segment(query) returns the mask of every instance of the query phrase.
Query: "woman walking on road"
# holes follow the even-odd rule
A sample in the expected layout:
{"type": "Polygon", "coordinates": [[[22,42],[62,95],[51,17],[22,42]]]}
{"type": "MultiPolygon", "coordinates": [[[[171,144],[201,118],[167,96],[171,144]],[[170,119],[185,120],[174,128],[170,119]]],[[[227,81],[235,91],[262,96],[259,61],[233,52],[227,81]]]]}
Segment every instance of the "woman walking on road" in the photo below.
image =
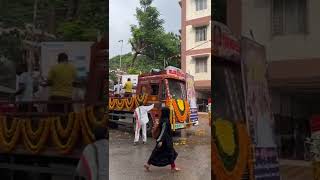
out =
{"type": "Polygon", "coordinates": [[[180,171],[180,169],[175,166],[175,161],[178,155],[173,146],[173,132],[172,132],[169,118],[170,116],[170,112],[169,108],[165,107],[162,110],[161,114],[160,123],[159,125],[161,129],[161,132],[159,136],[156,141],[156,145],[148,161],[144,166],[147,171],[150,171],[150,165],[161,167],[168,166],[166,165],[171,165],[171,170],[176,171],[180,171]]]}

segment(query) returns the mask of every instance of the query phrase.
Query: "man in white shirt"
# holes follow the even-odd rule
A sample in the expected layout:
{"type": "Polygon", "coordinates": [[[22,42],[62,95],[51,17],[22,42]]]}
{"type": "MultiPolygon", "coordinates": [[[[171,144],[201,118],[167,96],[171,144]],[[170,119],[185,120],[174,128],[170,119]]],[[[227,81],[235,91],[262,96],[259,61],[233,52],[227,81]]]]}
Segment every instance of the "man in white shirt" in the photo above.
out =
{"type": "Polygon", "coordinates": [[[114,89],[114,93],[116,97],[120,97],[120,93],[121,87],[119,83],[115,82],[114,89]]]}
{"type": "Polygon", "coordinates": [[[148,115],[148,111],[149,111],[154,108],[154,104],[147,106],[143,106],[141,103],[140,106],[135,109],[134,114],[136,121],[135,134],[134,145],[136,145],[139,140],[140,136],[140,131],[142,127],[143,144],[145,144],[147,140],[146,124],[147,124],[149,120],[148,115]]]}
{"type": "MultiPolygon", "coordinates": [[[[16,102],[25,102],[32,101],[33,99],[33,79],[31,75],[31,73],[26,70],[26,67],[21,65],[21,66],[18,67],[16,73],[16,91],[15,95],[16,99],[16,102]]],[[[20,106],[19,104],[19,111],[27,111],[28,106],[26,105],[21,104],[20,106]]]]}

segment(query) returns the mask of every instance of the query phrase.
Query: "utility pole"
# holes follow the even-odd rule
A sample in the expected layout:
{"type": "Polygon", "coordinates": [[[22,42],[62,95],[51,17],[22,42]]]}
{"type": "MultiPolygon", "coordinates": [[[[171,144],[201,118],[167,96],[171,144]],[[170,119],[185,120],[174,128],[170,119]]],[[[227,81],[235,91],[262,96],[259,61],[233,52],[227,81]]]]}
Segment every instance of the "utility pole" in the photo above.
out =
{"type": "Polygon", "coordinates": [[[34,0],[33,16],[33,23],[34,29],[36,26],[36,22],[37,14],[37,10],[38,0],[34,0]]]}
{"type": "Polygon", "coordinates": [[[123,44],[123,40],[119,40],[118,42],[121,42],[121,46],[120,55],[120,71],[121,69],[121,64],[122,52],[123,44]]]}

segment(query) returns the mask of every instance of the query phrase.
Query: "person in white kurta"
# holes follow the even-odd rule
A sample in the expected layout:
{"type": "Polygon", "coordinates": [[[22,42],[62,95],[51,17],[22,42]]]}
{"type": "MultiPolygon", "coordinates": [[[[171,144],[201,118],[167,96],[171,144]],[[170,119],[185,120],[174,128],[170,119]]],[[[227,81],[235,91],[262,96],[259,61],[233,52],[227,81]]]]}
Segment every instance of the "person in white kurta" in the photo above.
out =
{"type": "Polygon", "coordinates": [[[88,144],[84,149],[77,167],[76,171],[79,176],[84,178],[87,180],[108,180],[109,171],[108,170],[108,151],[109,147],[108,146],[107,133],[108,133],[106,128],[99,127],[94,131],[96,140],[93,144],[88,144]]]}
{"type": "Polygon", "coordinates": [[[134,146],[138,142],[140,137],[140,132],[142,128],[143,143],[146,143],[147,139],[146,125],[148,122],[149,121],[148,114],[149,111],[154,108],[154,104],[147,106],[140,106],[135,109],[134,114],[134,115],[136,119],[135,137],[134,142],[134,146]]]}

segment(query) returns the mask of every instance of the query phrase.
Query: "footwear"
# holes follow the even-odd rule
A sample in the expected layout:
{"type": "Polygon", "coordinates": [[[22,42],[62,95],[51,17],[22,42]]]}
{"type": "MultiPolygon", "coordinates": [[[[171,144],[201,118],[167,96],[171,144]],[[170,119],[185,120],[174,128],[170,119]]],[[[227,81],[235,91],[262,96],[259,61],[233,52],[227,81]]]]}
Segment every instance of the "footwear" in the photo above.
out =
{"type": "Polygon", "coordinates": [[[143,144],[146,144],[146,142],[143,142],[143,144]]]}
{"type": "Polygon", "coordinates": [[[150,165],[145,164],[144,167],[147,172],[150,172],[150,165]]]}
{"type": "Polygon", "coordinates": [[[137,142],[134,142],[133,145],[136,146],[137,144],[137,142]]]}
{"type": "Polygon", "coordinates": [[[181,171],[181,169],[176,167],[171,169],[171,170],[175,172],[181,171]]]}

